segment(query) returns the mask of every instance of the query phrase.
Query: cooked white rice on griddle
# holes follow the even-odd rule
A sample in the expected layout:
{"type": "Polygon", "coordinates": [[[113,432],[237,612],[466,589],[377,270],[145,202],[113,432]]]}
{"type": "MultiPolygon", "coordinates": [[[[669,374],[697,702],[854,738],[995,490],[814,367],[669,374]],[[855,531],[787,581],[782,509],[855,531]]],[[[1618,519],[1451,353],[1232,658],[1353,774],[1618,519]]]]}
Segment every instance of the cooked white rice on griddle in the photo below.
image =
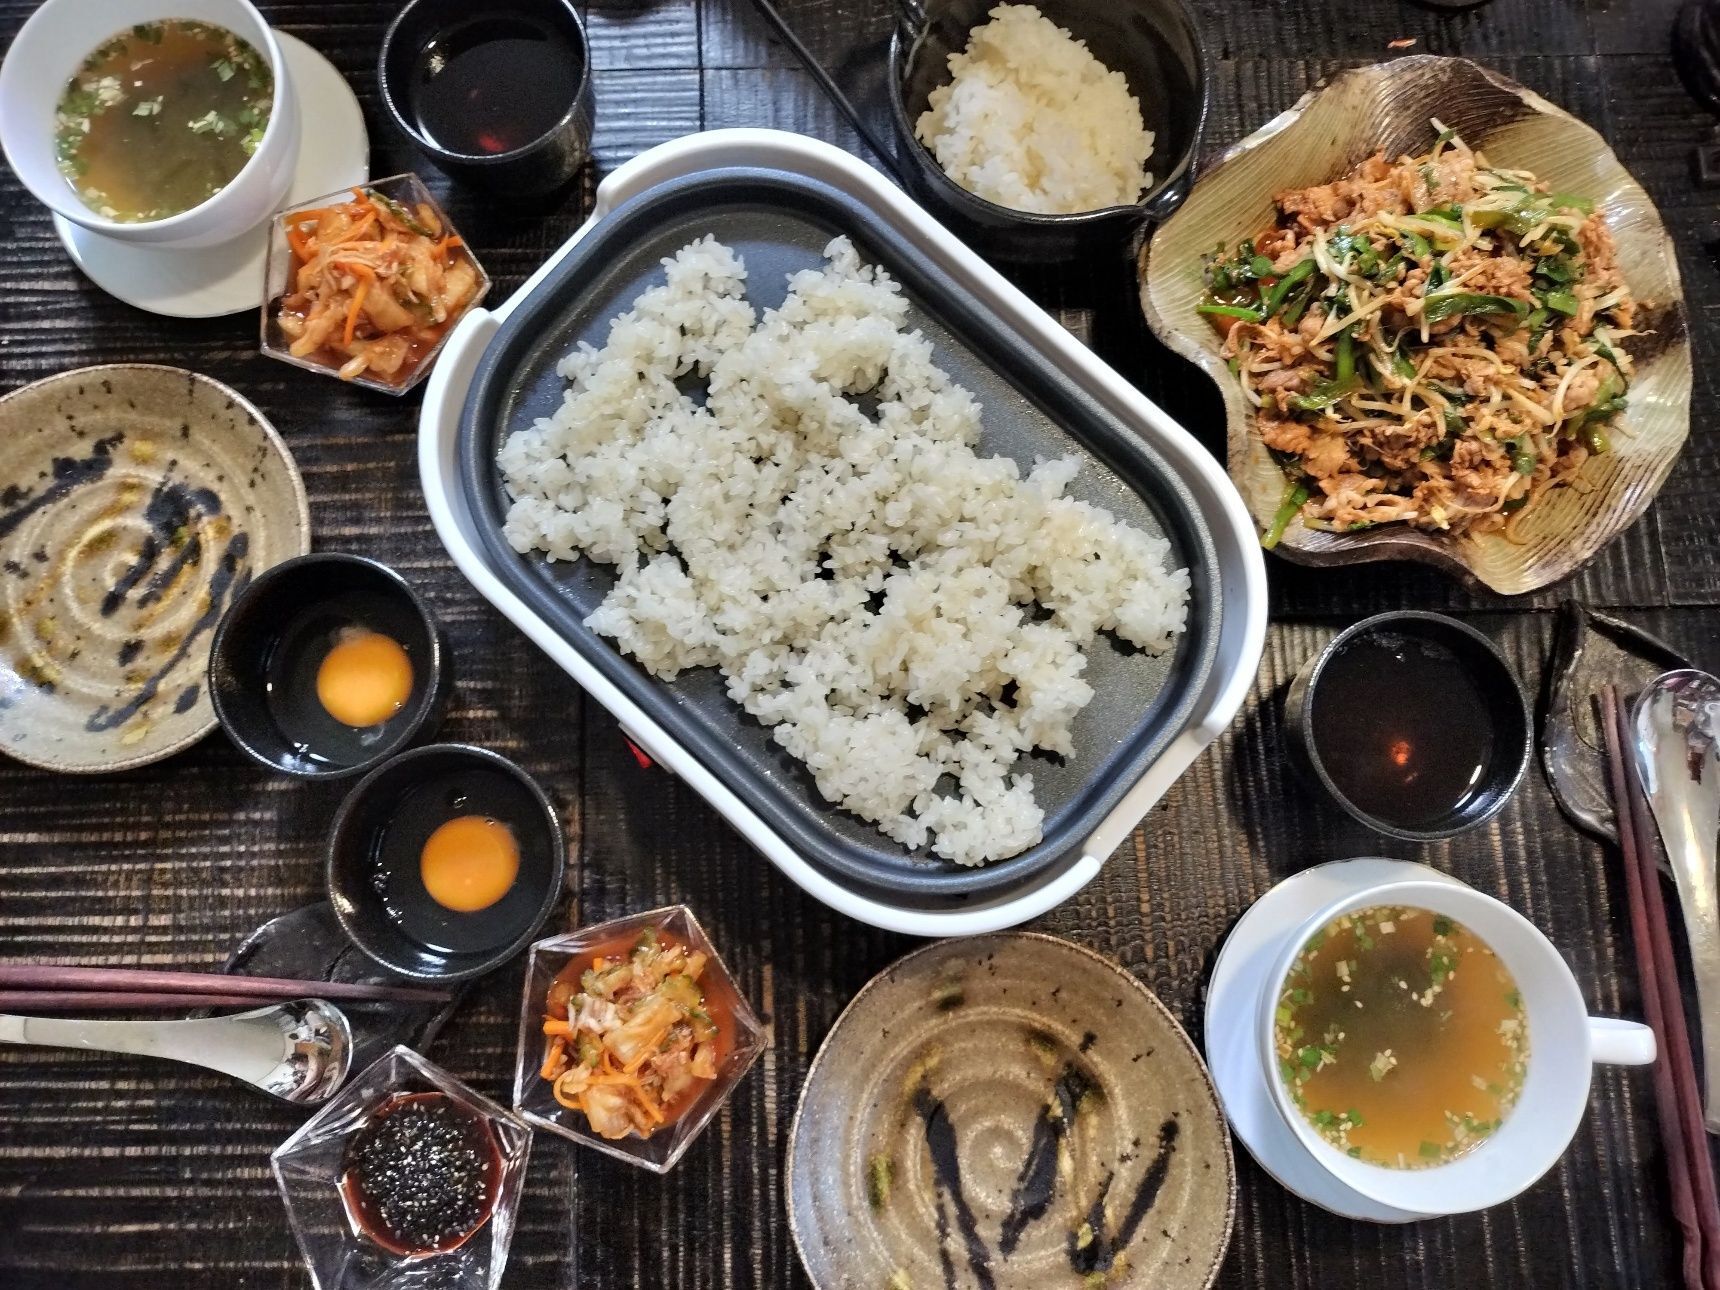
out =
{"type": "Polygon", "coordinates": [[[557,367],[570,383],[557,413],[507,437],[499,458],[513,500],[504,531],[515,550],[617,565],[619,580],[587,622],[661,679],[693,667],[720,667],[731,695],[809,769],[821,794],[900,842],[969,866],[1012,855],[1040,840],[1043,814],[1017,761],[1030,749],[1070,756],[1072,719],[1092,699],[1082,648],[1103,630],[1154,653],[1168,649],[1185,624],[1189,575],[1170,566],[1168,543],[1062,493],[1079,468],[1076,456],[1038,462],[1026,478],[1009,457],[976,455],[982,407],[934,363],[932,343],[904,326],[909,304],[884,270],[863,264],[845,237],[825,248],[827,267],[794,273],[785,304],[758,317],[744,296],[745,266],[734,252],[707,236],[663,262],[668,276],[614,320],[602,349],[583,344],[557,367]],[[705,377],[706,402],[684,390],[705,377]]]}

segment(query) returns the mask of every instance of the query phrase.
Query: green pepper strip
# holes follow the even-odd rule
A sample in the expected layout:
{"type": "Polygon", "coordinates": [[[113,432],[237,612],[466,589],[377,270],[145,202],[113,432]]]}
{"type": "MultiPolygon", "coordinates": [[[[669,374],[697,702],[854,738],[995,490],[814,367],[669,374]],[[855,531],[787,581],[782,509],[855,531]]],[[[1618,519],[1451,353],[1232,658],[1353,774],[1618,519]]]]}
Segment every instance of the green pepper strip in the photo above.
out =
{"type": "Polygon", "coordinates": [[[1573,281],[1576,275],[1576,269],[1565,255],[1555,255],[1540,258],[1536,263],[1535,271],[1537,275],[1559,284],[1567,284],[1573,281]]]}
{"type": "Polygon", "coordinates": [[[1591,199],[1577,195],[1564,193],[1554,193],[1546,199],[1547,204],[1556,209],[1570,209],[1586,214],[1592,214],[1595,208],[1594,203],[1591,199]]]}
{"type": "Polygon", "coordinates": [[[1584,423],[1580,432],[1580,441],[1591,454],[1596,455],[1607,453],[1610,449],[1610,440],[1600,425],[1584,423]]]}
{"type": "Polygon", "coordinates": [[[1327,244],[1332,255],[1341,261],[1347,261],[1363,276],[1371,278],[1379,266],[1379,257],[1367,237],[1345,232],[1331,238],[1327,244]]]}
{"type": "Polygon", "coordinates": [[[1310,257],[1300,261],[1288,271],[1263,293],[1261,306],[1264,317],[1270,317],[1277,312],[1293,288],[1310,277],[1314,273],[1315,265],[1314,260],[1310,257]]]}
{"type": "Polygon", "coordinates": [[[1476,227],[1485,230],[1492,230],[1512,226],[1516,218],[1515,209],[1481,208],[1470,212],[1470,219],[1476,227]]]}
{"type": "Polygon", "coordinates": [[[1310,492],[1305,482],[1295,481],[1287,487],[1286,493],[1269,529],[1262,541],[1262,547],[1269,550],[1274,549],[1279,543],[1284,533],[1309,498],[1310,492]]]}
{"type": "Polygon", "coordinates": [[[1356,368],[1354,333],[1354,325],[1343,328],[1339,333],[1336,354],[1336,382],[1341,385],[1353,384],[1356,368]]]}
{"type": "Polygon", "coordinates": [[[1429,323],[1436,323],[1452,317],[1481,313],[1515,313],[1521,316],[1527,314],[1528,306],[1521,302],[1500,296],[1460,291],[1451,291],[1425,296],[1423,315],[1429,323]]]}
{"type": "Polygon", "coordinates": [[[1317,284],[1311,280],[1297,293],[1295,298],[1284,311],[1281,322],[1287,328],[1295,328],[1309,305],[1314,299],[1317,289],[1317,284]]]}
{"type": "Polygon", "coordinates": [[[1335,375],[1333,379],[1317,382],[1307,394],[1292,396],[1288,401],[1290,407],[1298,411],[1319,411],[1330,407],[1361,385],[1357,374],[1354,329],[1353,325],[1338,332],[1335,375]]]}
{"type": "Polygon", "coordinates": [[[1613,371],[1608,372],[1600,381],[1585,415],[1589,418],[1598,420],[1615,412],[1624,406],[1623,396],[1626,387],[1622,376],[1615,367],[1613,371]]]}
{"type": "Polygon", "coordinates": [[[1568,316],[1575,316],[1579,310],[1579,305],[1574,293],[1566,290],[1549,291],[1543,298],[1547,308],[1568,316]]]}
{"type": "Polygon", "coordinates": [[[1347,395],[1356,383],[1353,377],[1347,384],[1334,380],[1317,382],[1307,394],[1292,396],[1288,401],[1292,409],[1305,412],[1326,410],[1347,395]]]}
{"type": "Polygon", "coordinates": [[[1197,311],[1203,315],[1236,318],[1251,322],[1262,322],[1264,316],[1259,310],[1245,307],[1213,303],[1203,303],[1197,306],[1197,311]]]}
{"type": "Polygon", "coordinates": [[[1519,474],[1526,476],[1533,474],[1538,463],[1538,458],[1531,448],[1525,447],[1525,441],[1520,438],[1508,441],[1507,446],[1510,452],[1513,469],[1519,474]]]}

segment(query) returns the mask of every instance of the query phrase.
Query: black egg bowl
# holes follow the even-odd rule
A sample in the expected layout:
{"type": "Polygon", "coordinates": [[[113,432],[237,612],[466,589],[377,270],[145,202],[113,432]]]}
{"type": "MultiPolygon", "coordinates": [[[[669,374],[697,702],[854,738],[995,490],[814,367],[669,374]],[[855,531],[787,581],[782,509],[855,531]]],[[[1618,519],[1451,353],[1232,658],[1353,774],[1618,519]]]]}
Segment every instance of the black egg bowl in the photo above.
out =
{"type": "Polygon", "coordinates": [[[531,944],[561,896],[566,844],[557,809],[538,783],[518,766],[493,752],[468,745],[436,744],[410,750],[374,769],[352,789],[336,813],[327,847],[325,873],[330,901],[342,929],[361,951],[388,970],[412,979],[445,983],[473,978],[502,965],[531,944]],[[468,947],[452,949],[431,944],[407,932],[390,909],[401,897],[385,894],[377,880],[385,847],[398,845],[413,854],[433,829],[456,813],[481,813],[502,821],[513,831],[521,859],[518,876],[508,894],[488,910],[466,915],[446,915],[446,923],[468,947]],[[467,803],[457,811],[441,800],[425,801],[430,787],[448,781],[461,781],[467,803]],[[460,920],[484,920],[469,926],[505,928],[489,943],[473,944],[457,925],[460,920]]]}
{"type": "Polygon", "coordinates": [[[1525,775],[1535,747],[1534,728],[1529,699],[1498,647],[1481,632],[1454,618],[1426,611],[1392,611],[1366,618],[1341,632],[1303,666],[1286,693],[1284,723],[1291,764],[1308,783],[1324,791],[1344,812],[1373,831],[1408,842],[1434,842],[1456,836],[1489,820],[1503,808],[1525,775]],[[1388,633],[1428,641],[1448,649],[1463,663],[1482,693],[1496,722],[1493,754],[1482,782],[1466,800],[1446,817],[1427,827],[1408,827],[1363,810],[1341,793],[1324,764],[1315,738],[1312,708],[1320,701],[1319,686],[1326,665],[1353,640],[1378,633],[1388,633]]]}
{"type": "Polygon", "coordinates": [[[888,83],[902,179],[911,194],[963,239],[987,255],[1018,263],[1060,262],[1093,256],[1126,257],[1142,225],[1166,218],[1181,202],[1191,185],[1207,104],[1208,70],[1197,24],[1183,0],[1110,0],[1098,4],[1077,0],[1042,0],[1037,6],[1046,17],[1082,42],[1107,67],[1124,75],[1155,141],[1147,166],[1153,180],[1137,203],[1068,214],[1041,214],[1011,209],[974,195],[947,176],[929,149],[915,137],[915,123],[926,110],[931,91],[950,81],[949,56],[966,48],[972,29],[984,23],[996,0],[928,0],[917,32],[899,26],[891,41],[888,83]]]}
{"type": "Polygon", "coordinates": [[[393,569],[367,558],[343,553],[314,553],[285,561],[261,573],[237,596],[217,627],[211,646],[208,679],[212,703],[220,725],[237,747],[266,768],[304,778],[336,780],[361,775],[410,745],[435,733],[452,687],[445,638],[425,599],[393,569]],[[362,758],[336,762],[313,756],[281,730],[266,693],[271,659],[288,628],[305,613],[350,599],[367,604],[364,626],[390,635],[402,645],[413,662],[413,687],[405,706],[383,726],[381,736],[362,758]]]}

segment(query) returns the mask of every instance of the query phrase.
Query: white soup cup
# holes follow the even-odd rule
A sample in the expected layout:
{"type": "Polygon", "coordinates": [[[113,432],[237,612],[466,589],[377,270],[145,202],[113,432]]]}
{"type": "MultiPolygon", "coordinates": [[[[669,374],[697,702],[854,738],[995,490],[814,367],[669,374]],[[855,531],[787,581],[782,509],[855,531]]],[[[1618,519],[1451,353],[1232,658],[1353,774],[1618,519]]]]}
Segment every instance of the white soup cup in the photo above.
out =
{"type": "Polygon", "coordinates": [[[1343,1184],[1378,1203],[1423,1216],[1447,1215],[1483,1209],[1507,1201],[1534,1183],[1559,1160],[1575,1133],[1586,1108],[1594,1062],[1639,1066],[1656,1060],[1656,1043],[1650,1028],[1633,1022],[1588,1016],[1576,980],[1555,947],[1534,925],[1506,904],[1466,886],[1441,881],[1411,880],[1378,885],[1329,902],[1293,932],[1263,986],[1256,1031],[1262,1071],[1279,1115],[1316,1161],[1343,1184]],[[1467,928],[1493,949],[1518,986],[1528,1027],[1528,1066],[1521,1093],[1501,1126],[1479,1145],[1447,1163],[1418,1168],[1391,1168],[1355,1159],[1325,1140],[1296,1106],[1279,1070],[1275,1054],[1275,1013],[1286,979],[1309,937],[1340,916],[1379,906],[1403,906],[1445,915],[1467,928]]]}
{"type": "Polygon", "coordinates": [[[253,5],[241,0],[45,0],[20,29],[0,69],[0,146],[18,178],[38,200],[66,219],[102,235],[126,242],[185,248],[225,243],[258,226],[280,207],[292,182],[300,145],[300,115],[290,75],[274,33],[253,5]],[[55,153],[56,109],[68,83],[89,55],[107,39],[135,25],[175,19],[198,21],[226,29],[247,42],[263,57],[273,76],[274,94],[269,120],[259,146],[236,176],[216,194],[187,211],[158,220],[135,223],[112,221],[87,208],[58,168],[55,153]]]}

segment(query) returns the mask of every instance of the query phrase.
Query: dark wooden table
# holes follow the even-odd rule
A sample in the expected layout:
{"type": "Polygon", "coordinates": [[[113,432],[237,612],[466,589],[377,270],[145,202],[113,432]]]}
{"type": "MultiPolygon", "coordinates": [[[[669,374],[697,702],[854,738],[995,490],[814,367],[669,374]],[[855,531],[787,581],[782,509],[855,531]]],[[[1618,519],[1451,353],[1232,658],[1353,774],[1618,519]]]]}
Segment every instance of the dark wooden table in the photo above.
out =
{"type": "MultiPolygon", "coordinates": [[[[1343,623],[1389,606],[1439,607],[1468,615],[1503,644],[1529,684],[1540,683],[1560,597],[1612,607],[1720,667],[1720,441],[1711,434],[1720,333],[1715,196],[1693,186],[1688,157],[1713,128],[1676,82],[1668,53],[1674,0],[1505,0],[1453,17],[1386,0],[1195,0],[1212,62],[1210,150],[1250,131],[1336,67],[1389,57],[1388,41],[1414,37],[1416,51],[1475,56],[1595,124],[1653,195],[1678,240],[1696,350],[1695,425],[1683,458],[1652,511],[1568,586],[1514,603],[1468,594],[1435,574],[1399,566],[1313,573],[1272,562],[1273,622],[1255,692],[1227,735],[1184,776],[1089,888],[1036,926],[1087,943],[1129,966],[1200,1037],[1202,985],[1215,948],[1241,910],[1279,879],[1317,860],[1382,852],[1427,861],[1513,903],[1553,937],[1598,1012],[1638,1014],[1618,859],[1567,825],[1537,771],[1494,823],[1445,846],[1393,845],[1310,800],[1286,775],[1280,725],[1281,691],[1302,660],[1343,623]]],[[[196,323],[157,319],[103,296],[69,264],[43,211],[4,173],[0,191],[0,388],[103,360],[179,362],[236,385],[281,428],[305,475],[319,550],[353,550],[394,564],[428,594],[454,639],[458,692],[443,734],[516,757],[550,788],[570,827],[568,924],[680,900],[694,906],[775,1028],[775,1044],[676,1172],[661,1180],[545,1137],[535,1152],[507,1284],[524,1287],[772,1287],[805,1284],[784,1223],[782,1168],[787,1129],[808,1060],[847,998],[910,943],[839,918],[798,892],[676,781],[635,764],[611,719],[471,591],[436,543],[417,488],[414,403],[373,396],[260,358],[250,316],[196,323]]],[[[8,1290],[214,1290],[307,1286],[268,1169],[268,1154],[303,1118],[221,1081],[166,1064],[0,1048],[0,1286],[8,1290]]],[[[318,896],[323,832],[340,792],[263,775],[217,735],[170,761],[116,777],[66,779],[0,760],[0,956],[141,965],[216,966],[247,929],[318,896]]],[[[1648,1287],[1671,1284],[1677,1259],[1647,1078],[1603,1069],[1587,1120],[1561,1166],[1512,1204],[1479,1215],[1392,1230],[1338,1220],[1287,1195],[1239,1151],[1241,1201],[1223,1286],[1648,1287]]],[[[588,12],[596,75],[596,163],[570,195],[527,210],[452,191],[449,208],[506,294],[582,221],[596,177],[647,146],[705,127],[770,124],[861,146],[740,0],[600,0],[588,12]]],[[[1219,405],[1205,382],[1147,338],[1118,265],[1024,283],[1125,373],[1214,443],[1219,405]]],[[[275,22],[329,54],[361,95],[372,131],[374,174],[415,166],[377,111],[373,65],[389,3],[283,0],[263,5],[275,22]]],[[[505,1100],[520,978],[517,967],[483,981],[428,1053],[485,1093],[505,1100]]],[[[885,0],[793,0],[791,19],[861,96],[875,101],[885,0]]],[[[9,38],[33,5],[0,0],[0,36],[9,38]]]]}

